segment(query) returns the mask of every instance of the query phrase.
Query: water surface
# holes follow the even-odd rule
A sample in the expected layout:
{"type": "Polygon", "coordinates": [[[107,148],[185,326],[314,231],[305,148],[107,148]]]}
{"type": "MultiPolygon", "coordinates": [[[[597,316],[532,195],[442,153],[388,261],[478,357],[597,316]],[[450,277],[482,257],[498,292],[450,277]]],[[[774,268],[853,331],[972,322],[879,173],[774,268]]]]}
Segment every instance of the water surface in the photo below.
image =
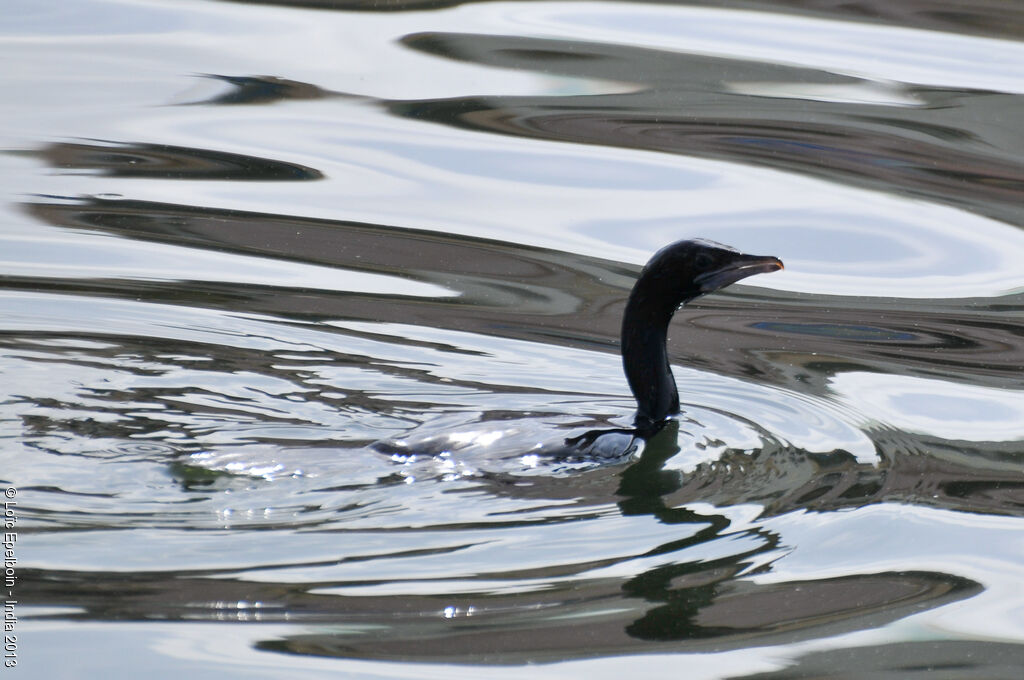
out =
{"type": "Polygon", "coordinates": [[[85,0],[72,5],[18,2],[0,36],[5,61],[0,202],[0,477],[17,503],[18,671],[29,677],[180,677],[538,678],[595,677],[792,678],[804,677],[1017,678],[1024,663],[1021,520],[1024,510],[1024,167],[1020,12],[982,2],[820,7],[820,3],[436,2],[184,2],[85,0]],[[788,268],[703,299],[677,315],[669,345],[684,412],[637,455],[610,459],[552,459],[534,455],[535,444],[631,423],[633,404],[618,361],[618,319],[639,267],[662,244],[695,235],[782,258],[788,268]],[[439,454],[381,447],[453,432],[472,445],[439,454]]]}

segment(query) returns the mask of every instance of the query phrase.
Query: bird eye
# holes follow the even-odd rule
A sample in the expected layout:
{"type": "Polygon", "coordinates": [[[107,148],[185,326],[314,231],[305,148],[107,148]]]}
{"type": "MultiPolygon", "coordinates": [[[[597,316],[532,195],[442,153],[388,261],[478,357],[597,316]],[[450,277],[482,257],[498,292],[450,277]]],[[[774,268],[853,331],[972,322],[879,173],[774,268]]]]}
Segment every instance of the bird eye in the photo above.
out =
{"type": "Polygon", "coordinates": [[[699,270],[704,270],[708,269],[712,266],[713,262],[711,256],[705,253],[699,253],[694,260],[695,267],[699,270]]]}

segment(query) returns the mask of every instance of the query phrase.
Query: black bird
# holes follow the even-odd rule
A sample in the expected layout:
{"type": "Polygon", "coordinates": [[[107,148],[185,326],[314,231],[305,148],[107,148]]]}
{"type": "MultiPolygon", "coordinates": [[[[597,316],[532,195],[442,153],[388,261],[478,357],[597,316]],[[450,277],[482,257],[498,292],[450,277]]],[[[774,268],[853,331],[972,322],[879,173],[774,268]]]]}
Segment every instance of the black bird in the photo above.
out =
{"type": "Polygon", "coordinates": [[[782,262],[775,257],[746,255],[724,245],[701,239],[676,242],[658,251],[643,269],[630,294],[623,317],[621,332],[621,351],[625,374],[638,407],[634,425],[642,432],[650,430],[679,411],[678,391],[669,364],[666,347],[668,325],[677,309],[700,296],[720,289],[754,274],[772,272],[783,268],[782,262]]]}
{"type": "Polygon", "coordinates": [[[446,455],[482,445],[516,449],[516,453],[577,459],[596,458],[620,458],[637,450],[638,445],[658,432],[670,417],[679,413],[679,399],[666,348],[668,326],[676,310],[688,302],[754,274],[772,272],[784,268],[779,258],[743,254],[730,247],[703,239],[678,241],[658,251],[644,267],[631,292],[624,312],[621,331],[621,350],[625,375],[637,404],[633,428],[597,429],[555,444],[533,444],[533,432],[508,427],[501,433],[436,434],[415,441],[379,442],[372,448],[390,455],[446,455]]]}

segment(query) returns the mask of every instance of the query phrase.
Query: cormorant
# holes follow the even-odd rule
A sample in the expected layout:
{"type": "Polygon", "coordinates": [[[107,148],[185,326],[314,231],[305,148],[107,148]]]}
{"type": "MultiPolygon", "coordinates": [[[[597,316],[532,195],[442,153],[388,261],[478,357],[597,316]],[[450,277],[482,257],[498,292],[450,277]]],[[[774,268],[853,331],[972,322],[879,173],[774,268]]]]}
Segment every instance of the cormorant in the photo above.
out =
{"type": "Polygon", "coordinates": [[[779,258],[743,254],[730,247],[703,239],[678,241],[659,250],[643,268],[630,294],[622,320],[621,349],[624,371],[637,405],[633,428],[598,429],[558,442],[536,443],[536,433],[527,428],[506,428],[501,431],[433,434],[425,438],[377,443],[372,447],[382,453],[399,456],[464,454],[481,445],[491,450],[508,447],[517,453],[573,459],[615,459],[634,452],[649,438],[658,432],[666,421],[679,412],[679,397],[666,350],[668,326],[676,310],[686,303],[754,274],[772,272],[784,268],[779,258]]]}

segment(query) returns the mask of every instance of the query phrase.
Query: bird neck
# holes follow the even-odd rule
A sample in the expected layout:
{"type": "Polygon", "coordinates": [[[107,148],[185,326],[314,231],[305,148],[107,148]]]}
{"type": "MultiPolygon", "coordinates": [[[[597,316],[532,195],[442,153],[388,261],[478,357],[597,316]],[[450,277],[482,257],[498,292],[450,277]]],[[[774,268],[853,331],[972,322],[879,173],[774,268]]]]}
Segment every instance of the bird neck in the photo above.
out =
{"type": "Polygon", "coordinates": [[[674,377],[670,368],[666,346],[668,327],[676,307],[665,300],[663,296],[646,294],[644,285],[637,285],[631,294],[624,314],[621,335],[621,348],[625,375],[638,406],[635,425],[642,430],[656,425],[679,410],[679,399],[674,377]]]}

